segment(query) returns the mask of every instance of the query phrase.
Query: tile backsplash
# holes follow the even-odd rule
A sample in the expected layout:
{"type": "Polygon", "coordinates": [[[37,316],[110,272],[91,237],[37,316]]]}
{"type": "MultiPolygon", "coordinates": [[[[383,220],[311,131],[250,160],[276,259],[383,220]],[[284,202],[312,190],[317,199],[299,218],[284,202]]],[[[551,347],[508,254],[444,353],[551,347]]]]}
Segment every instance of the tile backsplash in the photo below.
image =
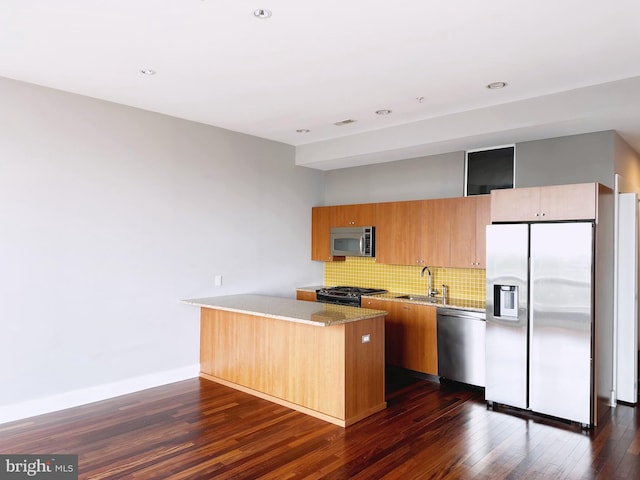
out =
{"type": "MultiPolygon", "coordinates": [[[[367,288],[381,288],[396,293],[417,294],[426,295],[428,282],[426,271],[424,277],[420,276],[422,266],[409,266],[378,264],[374,258],[347,257],[344,262],[326,262],[324,268],[324,284],[328,286],[346,285],[367,288]]],[[[449,287],[449,298],[484,301],[486,293],[485,288],[485,269],[465,269],[430,267],[433,275],[433,287],[441,293],[443,283],[449,287]]]]}

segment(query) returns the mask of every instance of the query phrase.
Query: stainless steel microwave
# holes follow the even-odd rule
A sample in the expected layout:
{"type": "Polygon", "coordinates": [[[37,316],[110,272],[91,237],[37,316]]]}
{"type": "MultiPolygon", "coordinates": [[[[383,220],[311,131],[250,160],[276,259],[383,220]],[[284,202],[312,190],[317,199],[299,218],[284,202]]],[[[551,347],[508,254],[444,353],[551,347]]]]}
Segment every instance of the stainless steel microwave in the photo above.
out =
{"type": "Polygon", "coordinates": [[[375,257],[375,227],[371,226],[365,227],[337,227],[331,228],[331,255],[338,256],[375,257]]]}

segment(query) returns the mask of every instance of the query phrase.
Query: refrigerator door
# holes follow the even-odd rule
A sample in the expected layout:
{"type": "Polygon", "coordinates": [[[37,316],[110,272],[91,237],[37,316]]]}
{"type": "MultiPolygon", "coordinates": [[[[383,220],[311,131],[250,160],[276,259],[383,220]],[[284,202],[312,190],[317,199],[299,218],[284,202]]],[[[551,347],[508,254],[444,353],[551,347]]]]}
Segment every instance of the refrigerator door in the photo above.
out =
{"type": "Polygon", "coordinates": [[[555,224],[535,224],[531,226],[531,260],[530,283],[531,334],[530,349],[530,410],[586,424],[592,424],[592,346],[593,298],[593,223],[559,223],[555,224]]]}
{"type": "Polygon", "coordinates": [[[528,366],[528,268],[529,226],[525,224],[487,225],[486,246],[486,283],[487,287],[486,312],[486,376],[485,399],[489,401],[521,408],[527,408],[528,366]]]}

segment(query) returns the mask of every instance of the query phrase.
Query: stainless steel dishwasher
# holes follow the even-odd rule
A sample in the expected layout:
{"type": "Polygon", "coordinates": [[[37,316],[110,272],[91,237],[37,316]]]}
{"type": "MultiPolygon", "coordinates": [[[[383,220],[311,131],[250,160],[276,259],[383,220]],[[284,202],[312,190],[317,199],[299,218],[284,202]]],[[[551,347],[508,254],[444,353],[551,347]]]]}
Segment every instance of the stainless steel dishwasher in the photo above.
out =
{"type": "Polygon", "coordinates": [[[438,375],[443,378],[481,387],[485,387],[485,336],[486,316],[485,312],[480,312],[447,308],[437,308],[437,315],[438,375]]]}

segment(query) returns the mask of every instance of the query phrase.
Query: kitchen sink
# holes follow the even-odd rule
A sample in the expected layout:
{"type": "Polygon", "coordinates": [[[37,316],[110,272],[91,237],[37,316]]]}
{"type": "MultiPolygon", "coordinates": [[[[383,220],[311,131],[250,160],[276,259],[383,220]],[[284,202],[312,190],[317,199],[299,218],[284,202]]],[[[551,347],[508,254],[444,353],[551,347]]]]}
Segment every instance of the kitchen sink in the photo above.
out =
{"type": "Polygon", "coordinates": [[[441,297],[432,297],[424,295],[403,295],[394,297],[400,299],[405,299],[422,302],[429,303],[438,304],[442,304],[443,302],[441,297]]]}

